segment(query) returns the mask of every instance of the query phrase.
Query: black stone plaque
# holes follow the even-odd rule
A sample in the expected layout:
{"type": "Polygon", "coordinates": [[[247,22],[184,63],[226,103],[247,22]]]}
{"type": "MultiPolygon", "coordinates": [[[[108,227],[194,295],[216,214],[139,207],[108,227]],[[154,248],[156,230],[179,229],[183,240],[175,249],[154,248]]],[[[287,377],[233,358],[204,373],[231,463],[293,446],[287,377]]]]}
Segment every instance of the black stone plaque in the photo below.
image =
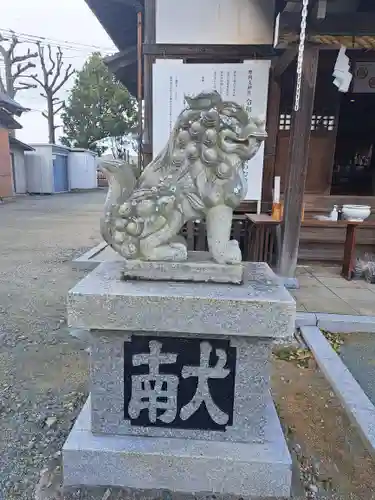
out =
{"type": "Polygon", "coordinates": [[[227,340],[209,340],[182,338],[132,336],[130,342],[125,342],[124,355],[124,418],[136,426],[147,426],[224,431],[227,426],[233,425],[233,413],[235,382],[236,351],[227,340]]]}

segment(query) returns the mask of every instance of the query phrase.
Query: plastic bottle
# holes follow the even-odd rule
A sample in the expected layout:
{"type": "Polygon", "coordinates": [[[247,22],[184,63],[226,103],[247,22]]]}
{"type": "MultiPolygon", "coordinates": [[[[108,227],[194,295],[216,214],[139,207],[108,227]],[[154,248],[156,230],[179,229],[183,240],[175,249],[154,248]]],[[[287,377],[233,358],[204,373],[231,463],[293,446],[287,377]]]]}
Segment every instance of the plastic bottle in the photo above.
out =
{"type": "Polygon", "coordinates": [[[330,220],[335,221],[339,220],[338,219],[338,206],[336,205],[335,204],[330,214],[330,220]]]}

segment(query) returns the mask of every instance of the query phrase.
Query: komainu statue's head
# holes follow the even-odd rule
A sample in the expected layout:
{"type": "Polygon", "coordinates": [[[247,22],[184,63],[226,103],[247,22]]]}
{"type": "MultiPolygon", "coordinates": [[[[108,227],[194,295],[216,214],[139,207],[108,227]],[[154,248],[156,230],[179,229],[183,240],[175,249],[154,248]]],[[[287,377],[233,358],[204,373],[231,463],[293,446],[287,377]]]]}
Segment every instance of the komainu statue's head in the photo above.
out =
{"type": "Polygon", "coordinates": [[[234,102],[224,101],[216,91],[203,92],[194,97],[185,97],[188,107],[180,114],[175,128],[178,129],[177,140],[184,147],[186,143],[190,143],[190,153],[199,153],[202,161],[213,166],[214,164],[218,165],[229,156],[237,156],[243,161],[247,161],[255,155],[266,136],[265,125],[261,120],[249,116],[242,106],[234,102]]]}
{"type": "Polygon", "coordinates": [[[236,207],[246,193],[246,188],[243,176],[243,169],[246,161],[255,156],[266,136],[265,123],[259,119],[250,117],[243,107],[234,102],[223,101],[218,92],[210,91],[201,93],[193,97],[185,96],[187,107],[182,111],[177,120],[167,145],[163,152],[155,160],[154,164],[169,165],[168,169],[183,171],[189,170],[190,174],[193,179],[204,172],[205,182],[198,182],[197,187],[201,198],[209,207],[223,202],[236,207]]]}

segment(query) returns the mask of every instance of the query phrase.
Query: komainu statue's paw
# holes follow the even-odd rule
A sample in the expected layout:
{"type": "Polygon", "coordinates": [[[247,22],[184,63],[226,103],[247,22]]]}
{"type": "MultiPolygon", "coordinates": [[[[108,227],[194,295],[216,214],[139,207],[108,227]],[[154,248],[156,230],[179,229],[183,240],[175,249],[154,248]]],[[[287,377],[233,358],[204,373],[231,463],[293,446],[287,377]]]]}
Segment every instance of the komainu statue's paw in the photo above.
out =
{"type": "Polygon", "coordinates": [[[177,261],[186,261],[188,257],[187,250],[187,246],[183,243],[177,242],[173,242],[171,243],[170,244],[170,248],[174,250],[174,255],[172,260],[177,261]]]}
{"type": "Polygon", "coordinates": [[[237,240],[230,240],[227,245],[225,252],[223,256],[224,258],[224,262],[227,264],[237,264],[241,263],[242,259],[242,253],[239,247],[239,244],[237,240]]]}
{"type": "Polygon", "coordinates": [[[162,245],[158,247],[152,248],[143,248],[142,252],[144,260],[155,261],[172,261],[177,262],[186,261],[188,256],[187,253],[187,247],[182,243],[175,242],[168,245],[162,245]]]}

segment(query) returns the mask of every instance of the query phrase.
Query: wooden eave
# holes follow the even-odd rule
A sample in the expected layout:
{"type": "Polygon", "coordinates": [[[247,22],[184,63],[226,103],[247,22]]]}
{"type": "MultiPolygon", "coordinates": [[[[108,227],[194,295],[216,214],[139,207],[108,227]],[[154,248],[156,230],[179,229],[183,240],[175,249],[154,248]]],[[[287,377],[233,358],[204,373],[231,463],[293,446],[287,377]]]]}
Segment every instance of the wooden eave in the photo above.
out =
{"type": "Polygon", "coordinates": [[[20,149],[24,151],[35,151],[35,149],[31,146],[11,136],[10,135],[9,140],[10,145],[12,148],[12,146],[20,149]]]}
{"type": "Polygon", "coordinates": [[[1,107],[0,108],[0,127],[6,128],[10,130],[21,129],[23,128],[22,125],[17,122],[9,111],[1,107]]]}
{"type": "MultiPolygon", "coordinates": [[[[325,18],[321,20],[314,19],[313,15],[308,17],[307,30],[310,35],[353,36],[375,36],[375,3],[374,10],[367,12],[352,12],[341,14],[327,14],[325,18]]],[[[283,12],[280,16],[280,32],[299,33],[301,21],[301,14],[298,12],[283,12]]]]}
{"type": "Polygon", "coordinates": [[[133,95],[137,95],[137,57],[134,53],[134,48],[137,44],[137,12],[143,10],[144,0],[85,0],[87,4],[90,8],[119,50],[119,52],[105,59],[105,62],[109,68],[116,76],[128,89],[133,95]]]}
{"type": "Polygon", "coordinates": [[[20,116],[21,116],[23,112],[27,111],[29,110],[25,108],[13,99],[8,96],[7,94],[0,92],[0,105],[1,109],[6,111],[13,115],[20,116]]]}
{"type": "MultiPolygon", "coordinates": [[[[143,9],[145,0],[85,0],[90,8],[119,50],[115,55],[106,58],[105,62],[109,68],[134,96],[136,95],[137,87],[137,12],[143,9]]],[[[272,46],[256,45],[233,46],[229,45],[219,45],[155,44],[148,44],[143,46],[143,54],[163,58],[182,58],[189,61],[199,60],[231,62],[235,60],[258,58],[271,58],[276,54],[272,46]]],[[[276,12],[283,10],[288,0],[276,0],[276,12]]]]}

